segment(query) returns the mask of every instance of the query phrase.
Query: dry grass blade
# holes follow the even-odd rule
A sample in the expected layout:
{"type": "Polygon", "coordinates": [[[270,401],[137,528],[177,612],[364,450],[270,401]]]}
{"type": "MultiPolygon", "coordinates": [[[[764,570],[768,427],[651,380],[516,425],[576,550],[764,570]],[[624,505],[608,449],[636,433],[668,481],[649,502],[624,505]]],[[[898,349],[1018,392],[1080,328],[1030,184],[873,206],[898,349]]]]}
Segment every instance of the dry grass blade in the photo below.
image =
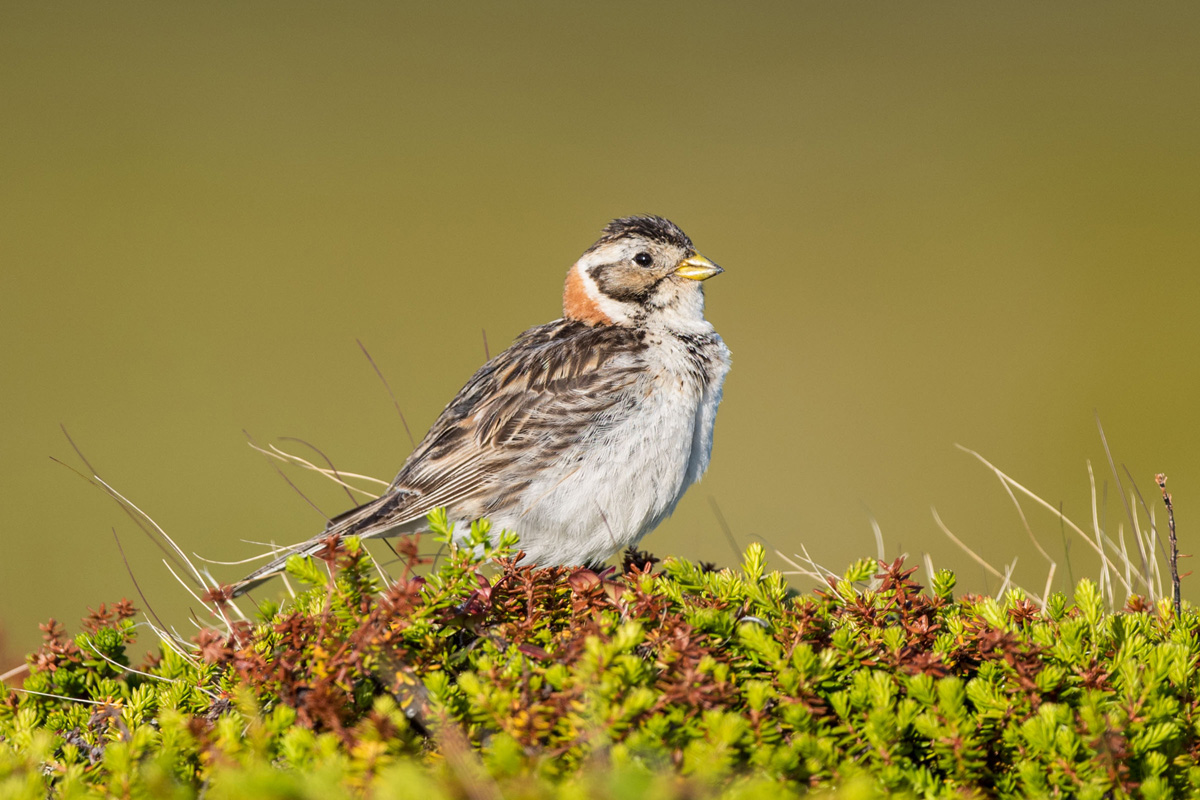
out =
{"type": "MultiPolygon", "coordinates": [[[[1117,568],[1107,554],[1086,532],[1071,520],[1059,509],[1049,503],[1000,470],[979,453],[962,445],[955,445],[961,450],[973,456],[989,468],[997,471],[1003,476],[1006,483],[1049,511],[1057,517],[1063,524],[1077,535],[1091,547],[1101,558],[1104,565],[1113,569],[1117,568]]],[[[1135,572],[1135,577],[1142,579],[1143,575],[1135,572]]],[[[1125,586],[1127,592],[1131,592],[1130,586],[1125,586]]]]}
{"type": "Polygon", "coordinates": [[[1043,600],[1040,607],[1043,612],[1046,610],[1046,602],[1050,596],[1051,591],[1056,569],[1056,563],[1052,563],[1050,569],[1049,569],[1043,592],[1043,600]]]}
{"type": "Polygon", "coordinates": [[[1020,503],[1004,475],[997,470],[994,471],[1016,509],[1026,533],[1038,551],[1049,564],[1049,570],[1042,596],[1041,610],[1045,611],[1045,602],[1049,597],[1057,565],[1056,561],[1052,558],[1035,537],[1029,522],[1020,503]]]}
{"type": "Polygon", "coordinates": [[[168,647],[187,663],[196,666],[198,662],[192,653],[188,652],[185,648],[197,649],[197,647],[173,632],[169,634],[165,628],[158,628],[148,620],[144,624],[151,629],[164,646],[168,647]]]}
{"type": "Polygon", "coordinates": [[[225,623],[227,634],[232,634],[232,626],[223,613],[219,613],[219,609],[215,610],[209,608],[209,603],[199,595],[184,581],[180,577],[166,560],[162,560],[164,565],[180,585],[184,587],[187,592],[192,595],[201,606],[208,610],[215,616],[219,618],[225,623]]]}
{"type": "MultiPolygon", "coordinates": [[[[1130,482],[1131,487],[1142,509],[1151,523],[1150,537],[1146,540],[1149,545],[1148,568],[1148,574],[1153,573],[1155,568],[1154,543],[1157,542],[1160,554],[1164,559],[1168,558],[1166,547],[1158,535],[1154,525],[1154,510],[1147,504],[1127,467],[1123,463],[1122,468],[1130,482]]],[[[1135,513],[1134,520],[1138,519],[1135,513]]]]}
{"type": "Polygon", "coordinates": [[[1124,524],[1118,524],[1118,540],[1121,556],[1125,566],[1125,577],[1127,583],[1131,582],[1131,563],[1129,559],[1124,532],[1124,524]]]}
{"type": "Polygon", "coordinates": [[[341,478],[340,473],[329,457],[321,450],[314,445],[304,440],[294,437],[281,437],[285,441],[290,441],[295,442],[309,448],[321,457],[325,462],[335,481],[343,486],[351,503],[358,503],[350,488],[341,478]]]}
{"type": "MultiPolygon", "coordinates": [[[[1114,479],[1116,483],[1123,507],[1131,526],[1136,528],[1137,524],[1132,506],[1116,468],[1098,412],[1095,412],[1095,419],[1100,438],[1114,479]]],[[[1148,572],[1145,551],[1139,546],[1141,561],[1141,570],[1144,575],[1148,572]]]]}
{"type": "Polygon", "coordinates": [[[157,524],[147,513],[96,475],[92,475],[94,479],[115,499],[129,509],[133,510],[143,519],[150,524],[161,539],[169,544],[171,548],[178,556],[192,573],[199,584],[208,588],[202,575],[182,550],[165,531],[162,527],[157,524]]]}
{"type": "Polygon", "coordinates": [[[1017,511],[1023,526],[1030,540],[1041,555],[1053,567],[1055,563],[1054,559],[1051,557],[1036,538],[1020,503],[1004,475],[997,470],[996,472],[997,476],[1017,511]]]}
{"type": "Polygon", "coordinates": [[[346,479],[362,480],[379,486],[385,489],[389,486],[388,482],[370,476],[342,471],[336,471],[318,466],[300,456],[285,451],[273,445],[269,445],[269,449],[265,449],[250,440],[249,445],[255,450],[271,458],[316,472],[336,483],[352,491],[373,499],[380,497],[379,493],[372,492],[349,483],[346,479]]]}
{"type": "Polygon", "coordinates": [[[70,465],[52,456],[51,461],[71,471],[90,485],[103,491],[116,502],[122,510],[155,545],[167,557],[176,563],[177,568],[183,569],[183,564],[179,562],[176,556],[155,534],[145,523],[142,518],[113,495],[98,482],[99,478],[93,479],[95,474],[90,465],[79,449],[63,428],[64,435],[66,435],[69,442],[84,463],[93,474],[93,477],[89,477],[70,465]]]}
{"type": "MultiPolygon", "coordinates": [[[[125,507],[134,511],[150,524],[161,539],[167,543],[191,572],[197,584],[207,589],[218,589],[219,583],[199,570],[191,560],[158,523],[139,507],[97,476],[93,475],[94,479],[115,499],[125,507]]],[[[232,626],[219,604],[208,602],[202,599],[171,565],[170,560],[164,559],[163,563],[175,579],[206,608],[210,606],[224,622],[231,633],[232,626]]],[[[235,605],[229,604],[241,619],[246,620],[246,615],[235,605]]],[[[144,603],[146,598],[142,596],[144,603]]]]}
{"type": "Polygon", "coordinates": [[[1012,574],[1015,569],[1018,560],[1015,556],[1010,565],[1006,565],[1003,582],[996,594],[997,599],[1002,598],[1006,591],[1010,583],[1012,574]]]}
{"type": "Polygon", "coordinates": [[[872,515],[869,520],[875,538],[877,553],[877,560],[881,562],[885,562],[885,548],[882,530],[876,518],[872,515]]]}
{"type": "MultiPolygon", "coordinates": [[[[1110,610],[1114,604],[1110,563],[1105,555],[1104,547],[1104,537],[1099,520],[1099,507],[1097,501],[1096,485],[1094,473],[1089,459],[1087,465],[1091,494],[1091,506],[1094,532],[1096,537],[1095,546],[1098,552],[1103,556],[1099,578],[1099,586],[1101,597],[1105,597],[1106,589],[1110,610]]],[[[1127,595],[1131,593],[1131,584],[1126,583],[1127,595]]],[[[1116,570],[1116,565],[1112,563],[1112,570],[1116,570]]]]}
{"type": "Polygon", "coordinates": [[[292,489],[328,523],[332,519],[312,500],[280,469],[278,465],[272,462],[272,466],[280,477],[284,480],[287,485],[292,489]]]}
{"type": "MultiPolygon", "coordinates": [[[[942,520],[936,509],[931,507],[932,514],[937,525],[947,537],[990,574],[1007,584],[1008,578],[970,548],[949,529],[942,520]]],[[[1039,604],[1043,603],[1042,597],[1029,594],[1039,604]]]]}
{"type": "MultiPolygon", "coordinates": [[[[1159,598],[1163,597],[1163,584],[1162,567],[1157,559],[1151,559],[1154,569],[1155,584],[1157,593],[1155,597],[1159,598]]],[[[1155,509],[1151,508],[1150,515],[1151,530],[1147,532],[1148,542],[1153,550],[1154,541],[1159,541],[1160,548],[1162,546],[1161,540],[1157,534],[1155,509]]],[[[1164,559],[1168,558],[1165,548],[1162,553],[1164,559]]]]}
{"type": "Polygon", "coordinates": [[[793,568],[791,572],[781,572],[785,575],[798,575],[816,580],[823,585],[827,583],[827,578],[832,578],[836,580],[839,576],[815,562],[809,554],[805,546],[801,545],[803,556],[796,554],[794,559],[777,549],[773,550],[780,559],[793,568]],[[805,567],[795,559],[800,559],[810,567],[805,567]]]}
{"type": "Polygon", "coordinates": [[[168,683],[183,683],[184,681],[180,679],[173,679],[138,670],[115,661],[106,656],[89,641],[85,640],[85,644],[99,657],[121,671],[168,683]]]}
{"type": "Polygon", "coordinates": [[[3,683],[29,670],[29,665],[27,664],[22,664],[0,675],[0,683],[3,683]]]}
{"type": "MultiPolygon", "coordinates": [[[[1152,543],[1148,549],[1142,535],[1136,507],[1132,515],[1134,536],[1142,563],[1145,567],[1147,593],[1153,595],[1151,582],[1155,568],[1154,548],[1152,543]]],[[[1148,508],[1127,467],[1123,463],[1122,468],[1130,481],[1130,485],[1142,509],[1146,511],[1147,518],[1151,517],[1148,508]]]]}
{"type": "Polygon", "coordinates": [[[32,695],[56,699],[66,702],[100,706],[111,706],[112,703],[105,701],[90,700],[43,692],[13,687],[8,687],[9,691],[18,692],[24,694],[32,695]]]}
{"type": "MultiPolygon", "coordinates": [[[[192,557],[207,564],[222,566],[241,566],[253,563],[271,557],[274,553],[261,554],[238,560],[229,561],[225,561],[207,558],[193,552],[192,557]]],[[[262,544],[265,546],[272,546],[265,543],[247,542],[254,544],[262,544]]]]}
{"type": "Polygon", "coordinates": [[[265,542],[256,540],[244,539],[240,539],[243,543],[270,548],[271,552],[266,554],[251,557],[245,561],[248,563],[281,554],[307,544],[314,540],[312,538],[300,541],[287,546],[281,546],[273,541],[265,542]]]}

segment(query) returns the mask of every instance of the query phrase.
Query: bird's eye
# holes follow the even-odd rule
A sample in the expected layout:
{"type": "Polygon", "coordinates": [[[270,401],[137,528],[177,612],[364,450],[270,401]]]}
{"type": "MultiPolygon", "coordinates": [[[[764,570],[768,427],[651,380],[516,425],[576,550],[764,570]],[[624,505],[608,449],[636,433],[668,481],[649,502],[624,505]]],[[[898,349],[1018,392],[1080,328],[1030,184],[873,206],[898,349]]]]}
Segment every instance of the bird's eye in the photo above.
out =
{"type": "Polygon", "coordinates": [[[635,255],[633,259],[636,264],[643,267],[648,267],[653,263],[653,259],[651,255],[645,252],[640,252],[635,255]]]}

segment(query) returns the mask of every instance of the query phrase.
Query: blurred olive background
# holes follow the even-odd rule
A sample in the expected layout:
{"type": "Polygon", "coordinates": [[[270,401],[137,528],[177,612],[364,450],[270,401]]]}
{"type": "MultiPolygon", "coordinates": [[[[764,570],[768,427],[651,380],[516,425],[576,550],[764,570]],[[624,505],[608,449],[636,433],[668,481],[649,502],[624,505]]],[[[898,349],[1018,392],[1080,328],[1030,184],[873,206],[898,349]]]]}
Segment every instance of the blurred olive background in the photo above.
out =
{"type": "MultiPolygon", "coordinates": [[[[58,427],[63,423],[102,476],[156,519],[186,549],[214,559],[243,559],[260,549],[241,540],[298,541],[324,522],[246,442],[295,436],[317,445],[341,468],[391,478],[411,447],[390,399],[354,341],[361,338],[388,379],[417,437],[482,360],[526,328],[559,316],[562,275],[610,217],[648,211],[675,219],[727,273],[707,284],[709,315],[734,352],[710,473],[646,545],[656,552],[729,563],[733,556],[710,503],[715,499],[741,547],[758,537],[787,554],[802,547],[834,570],[876,550],[870,519],[881,525],[889,557],[902,552],[959,570],[963,589],[995,591],[1000,585],[938,532],[929,507],[996,567],[1019,557],[1015,579],[1039,592],[1047,572],[998,480],[953,444],[969,445],[1090,529],[1089,458],[1096,469],[1102,522],[1114,537],[1124,515],[1095,427],[1098,411],[1115,454],[1155,505],[1154,472],[1170,475],[1185,553],[1195,549],[1200,490],[1196,421],[1200,229],[1200,8],[1193,4],[648,4],[6,3],[0,6],[0,446],[5,527],[0,568],[0,616],[11,655],[38,642],[36,623],[54,615],[73,629],[88,605],[136,595],[111,532],[115,528],[154,610],[189,631],[188,599],[159,563],[159,554],[111,501],[50,457],[83,467],[58,427]]],[[[1061,525],[1026,502],[1032,527],[1068,582],[1061,525]]],[[[290,478],[329,516],[350,505],[337,487],[304,472],[290,478]]],[[[1074,540],[1070,575],[1096,575],[1096,561],[1074,540]]],[[[241,568],[213,568],[226,581],[241,568]]]]}

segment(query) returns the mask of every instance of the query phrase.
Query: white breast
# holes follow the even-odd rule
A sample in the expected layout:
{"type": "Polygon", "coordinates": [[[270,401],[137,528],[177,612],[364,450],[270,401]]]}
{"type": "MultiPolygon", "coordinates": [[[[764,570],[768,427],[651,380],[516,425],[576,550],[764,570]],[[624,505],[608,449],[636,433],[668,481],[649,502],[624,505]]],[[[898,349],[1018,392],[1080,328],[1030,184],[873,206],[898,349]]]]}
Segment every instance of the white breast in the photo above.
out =
{"type": "Polygon", "coordinates": [[[523,492],[520,512],[492,519],[494,527],[516,530],[529,560],[539,564],[595,564],[636,543],[670,515],[689,485],[700,479],[709,462],[715,416],[729,362],[729,351],[715,334],[699,355],[683,340],[666,333],[647,348],[645,374],[630,388],[634,394],[625,410],[599,425],[593,438],[563,455],[557,466],[523,492]]]}

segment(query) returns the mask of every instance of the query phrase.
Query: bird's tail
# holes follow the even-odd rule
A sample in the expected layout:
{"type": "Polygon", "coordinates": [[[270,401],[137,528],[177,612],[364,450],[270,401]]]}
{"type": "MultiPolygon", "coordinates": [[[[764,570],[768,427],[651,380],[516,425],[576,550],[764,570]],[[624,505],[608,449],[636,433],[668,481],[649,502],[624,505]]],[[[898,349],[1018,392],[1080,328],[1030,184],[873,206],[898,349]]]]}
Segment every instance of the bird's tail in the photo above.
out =
{"type": "Polygon", "coordinates": [[[293,555],[309,556],[320,551],[331,535],[373,538],[392,533],[400,534],[416,531],[411,520],[405,518],[402,511],[411,495],[407,491],[392,492],[348,511],[332,519],[321,534],[290,549],[248,575],[235,584],[232,597],[238,597],[250,591],[285,570],[288,559],[293,555]]]}

